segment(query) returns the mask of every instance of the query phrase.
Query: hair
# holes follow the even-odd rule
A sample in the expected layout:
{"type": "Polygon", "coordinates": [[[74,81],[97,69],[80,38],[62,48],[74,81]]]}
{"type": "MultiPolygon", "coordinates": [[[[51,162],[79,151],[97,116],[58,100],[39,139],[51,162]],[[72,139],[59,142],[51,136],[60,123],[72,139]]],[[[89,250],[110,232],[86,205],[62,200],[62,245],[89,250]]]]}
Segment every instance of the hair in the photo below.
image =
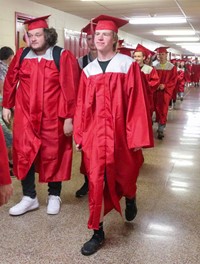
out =
{"type": "Polygon", "coordinates": [[[118,36],[116,32],[113,32],[113,37],[115,41],[115,43],[113,45],[113,51],[116,51],[118,42],[118,36]]]}
{"type": "Polygon", "coordinates": [[[0,51],[0,60],[7,60],[10,56],[14,55],[14,51],[9,47],[5,46],[1,48],[0,51]]]}
{"type": "Polygon", "coordinates": [[[53,46],[57,43],[58,35],[55,29],[53,28],[44,28],[44,35],[45,39],[49,46],[53,46]]]}

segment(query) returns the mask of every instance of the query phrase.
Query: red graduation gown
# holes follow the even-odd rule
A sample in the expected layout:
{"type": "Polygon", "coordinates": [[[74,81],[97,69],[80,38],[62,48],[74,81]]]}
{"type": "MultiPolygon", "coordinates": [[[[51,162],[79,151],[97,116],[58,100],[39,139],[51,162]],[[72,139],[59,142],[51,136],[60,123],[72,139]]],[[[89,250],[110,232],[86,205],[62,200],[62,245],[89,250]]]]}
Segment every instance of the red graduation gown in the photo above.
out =
{"type": "Polygon", "coordinates": [[[154,110],[154,106],[153,97],[154,93],[157,89],[159,85],[160,82],[158,74],[155,68],[152,67],[148,65],[144,64],[142,68],[141,67],[141,71],[145,74],[149,89],[148,88],[147,93],[150,109],[150,113],[152,117],[152,115],[154,110]]]}
{"type": "Polygon", "coordinates": [[[132,61],[130,57],[118,53],[113,58],[108,65],[105,73],[102,72],[97,59],[90,63],[83,71],[81,77],[74,123],[74,132],[75,142],[82,145],[82,149],[84,154],[84,162],[86,167],[89,180],[89,203],[90,215],[88,223],[88,227],[92,229],[99,229],[99,223],[103,197],[104,195],[104,215],[114,208],[121,213],[120,205],[119,201],[122,196],[133,197],[136,192],[136,182],[143,159],[142,151],[140,150],[134,152],[133,149],[139,147],[147,147],[152,145],[152,126],[149,117],[149,113],[146,107],[145,97],[142,85],[141,74],[138,64],[132,61]]]}
{"type": "Polygon", "coordinates": [[[172,98],[173,92],[175,88],[177,81],[177,70],[175,66],[171,63],[167,62],[164,69],[161,67],[160,63],[155,66],[156,69],[158,73],[158,75],[160,79],[160,84],[164,84],[166,89],[162,90],[157,90],[154,95],[154,102],[156,114],[156,118],[158,122],[162,125],[166,124],[167,120],[167,115],[168,111],[169,103],[172,98]]]}
{"type": "Polygon", "coordinates": [[[192,65],[188,64],[185,64],[185,81],[188,83],[192,82],[191,81],[191,73],[192,65]]]}
{"type": "Polygon", "coordinates": [[[46,53],[39,62],[38,57],[31,51],[29,52],[20,65],[19,60],[22,52],[21,48],[17,53],[9,67],[4,86],[3,107],[8,108],[15,107],[14,115],[13,136],[13,152],[14,174],[21,180],[25,178],[32,163],[34,162],[36,170],[39,174],[39,182],[46,182],[61,181],[70,179],[72,158],[72,138],[64,135],[63,130],[63,126],[65,118],[73,118],[75,110],[76,98],[76,93],[78,82],[79,71],[77,62],[75,58],[69,51],[63,50],[60,59],[60,73],[54,62],[52,55],[52,47],[46,51],[46,53]]]}
{"type": "Polygon", "coordinates": [[[191,81],[195,83],[198,83],[200,79],[200,65],[198,64],[192,64],[191,71],[191,81]]]}
{"type": "Polygon", "coordinates": [[[178,94],[180,92],[184,92],[185,81],[185,77],[184,70],[180,69],[177,70],[178,75],[177,82],[177,90],[178,94]]]}
{"type": "Polygon", "coordinates": [[[1,144],[0,151],[0,185],[6,185],[11,183],[11,181],[8,162],[8,155],[6,147],[5,139],[4,138],[3,131],[1,125],[0,126],[0,146],[1,144]]]}

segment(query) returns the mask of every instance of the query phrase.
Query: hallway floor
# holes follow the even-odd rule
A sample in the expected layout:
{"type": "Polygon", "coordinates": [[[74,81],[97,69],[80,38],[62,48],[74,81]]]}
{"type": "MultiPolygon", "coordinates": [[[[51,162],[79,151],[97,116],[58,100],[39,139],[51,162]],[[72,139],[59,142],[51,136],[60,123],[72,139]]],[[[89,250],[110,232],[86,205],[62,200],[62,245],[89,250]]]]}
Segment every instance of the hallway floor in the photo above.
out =
{"type": "MultiPolygon", "coordinates": [[[[187,92],[183,102],[178,100],[174,109],[169,112],[165,136],[163,140],[156,139],[156,124],[154,124],[155,148],[144,150],[145,161],[138,179],[138,190],[137,195],[138,215],[132,223],[126,222],[116,211],[112,211],[104,220],[106,239],[104,246],[94,255],[87,257],[80,254],[80,247],[92,236],[92,231],[87,229],[88,212],[87,197],[77,199],[74,194],[83,182],[83,176],[79,174],[80,153],[74,153],[72,180],[63,184],[61,211],[59,215],[51,216],[46,214],[47,185],[37,183],[38,198],[40,202],[40,209],[18,217],[11,217],[8,213],[9,208],[21,199],[21,187],[19,181],[13,178],[14,194],[9,203],[0,209],[0,264],[93,264],[200,264],[200,258],[200,88],[191,87],[187,92]]],[[[124,198],[121,202],[124,213],[124,198]]]]}

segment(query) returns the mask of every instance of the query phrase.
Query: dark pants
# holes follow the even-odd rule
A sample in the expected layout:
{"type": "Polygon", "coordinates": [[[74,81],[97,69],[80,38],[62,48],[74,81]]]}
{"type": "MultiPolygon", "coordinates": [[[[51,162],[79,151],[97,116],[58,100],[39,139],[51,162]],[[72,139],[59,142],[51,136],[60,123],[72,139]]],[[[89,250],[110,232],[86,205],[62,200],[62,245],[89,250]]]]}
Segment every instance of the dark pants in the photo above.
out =
{"type": "MultiPolygon", "coordinates": [[[[25,179],[21,181],[23,193],[24,196],[28,196],[32,198],[33,200],[36,196],[35,183],[35,173],[34,166],[32,165],[25,179]]],[[[62,184],[61,182],[49,182],[48,185],[48,191],[49,195],[51,195],[60,196],[62,184]]]]}

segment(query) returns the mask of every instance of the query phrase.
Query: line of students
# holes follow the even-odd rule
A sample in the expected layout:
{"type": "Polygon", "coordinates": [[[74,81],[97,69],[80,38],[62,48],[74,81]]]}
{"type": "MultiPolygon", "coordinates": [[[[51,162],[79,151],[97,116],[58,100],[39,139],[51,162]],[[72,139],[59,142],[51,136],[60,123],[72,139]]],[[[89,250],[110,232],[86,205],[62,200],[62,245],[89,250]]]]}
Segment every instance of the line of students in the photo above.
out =
{"type": "MultiPolygon", "coordinates": [[[[70,179],[72,162],[72,135],[73,133],[77,151],[82,151],[82,171],[86,180],[81,189],[77,191],[76,196],[80,197],[89,191],[89,205],[90,213],[88,223],[88,228],[93,230],[93,236],[82,246],[81,251],[83,255],[90,255],[96,252],[105,241],[105,234],[103,228],[103,221],[106,214],[115,209],[121,214],[120,198],[125,197],[125,217],[127,221],[132,221],[137,213],[136,198],[137,180],[143,161],[142,148],[153,147],[152,112],[152,92],[150,91],[151,98],[149,102],[144,86],[145,80],[138,63],[133,61],[131,57],[116,52],[118,37],[118,29],[127,23],[127,20],[101,15],[94,19],[85,29],[91,28],[95,35],[91,39],[90,53],[77,61],[69,51],[63,50],[60,59],[60,70],[57,69],[52,56],[52,51],[57,39],[57,34],[53,28],[49,28],[46,20],[48,16],[26,21],[28,28],[27,32],[30,45],[30,49],[20,66],[20,58],[23,49],[18,50],[9,68],[4,87],[3,108],[3,116],[5,121],[9,123],[11,115],[11,108],[15,107],[14,116],[14,136],[13,149],[14,171],[17,178],[22,181],[23,196],[21,201],[9,210],[10,215],[20,215],[39,207],[39,202],[36,195],[35,184],[35,172],[39,172],[39,182],[48,183],[48,195],[47,214],[58,214],[60,210],[60,197],[62,181],[70,179]],[[82,69],[81,74],[78,63],[82,69]],[[83,67],[86,60],[87,66],[83,67]]],[[[154,91],[156,78],[155,68],[142,66],[144,72],[158,102],[157,107],[158,135],[162,132],[166,124],[166,116],[172,89],[172,79],[176,79],[174,68],[166,61],[167,51],[159,49],[160,62],[156,68],[159,76],[158,90],[154,91]]],[[[9,187],[2,203],[5,203],[11,194],[11,182],[7,182],[9,187]]],[[[141,52],[141,45],[137,51],[141,52]]]]}
{"type": "Polygon", "coordinates": [[[173,92],[175,88],[177,81],[177,69],[172,63],[167,60],[167,47],[160,47],[155,50],[159,58],[159,62],[153,67],[146,64],[144,61],[152,56],[152,52],[145,47],[140,44],[139,43],[134,51],[133,56],[135,60],[139,65],[143,74],[144,85],[147,95],[151,118],[153,115],[154,110],[156,117],[156,122],[158,123],[157,136],[158,139],[162,140],[164,136],[164,130],[166,126],[167,121],[167,117],[170,100],[172,99],[173,92]]]}

